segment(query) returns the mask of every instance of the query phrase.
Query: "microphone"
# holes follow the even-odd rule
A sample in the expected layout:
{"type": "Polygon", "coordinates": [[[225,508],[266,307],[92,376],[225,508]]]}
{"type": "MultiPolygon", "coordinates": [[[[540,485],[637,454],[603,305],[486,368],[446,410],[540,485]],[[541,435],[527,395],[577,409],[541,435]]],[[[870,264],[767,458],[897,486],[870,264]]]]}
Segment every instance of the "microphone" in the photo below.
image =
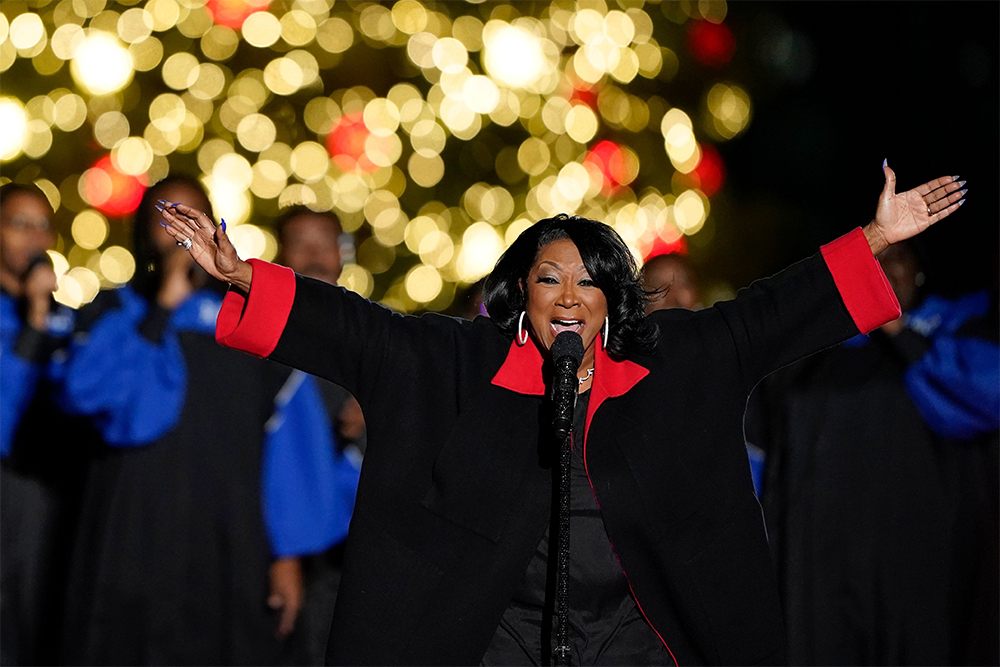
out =
{"type": "Polygon", "coordinates": [[[584,352],[582,339],[577,332],[565,331],[557,335],[551,349],[554,366],[554,377],[552,389],[553,417],[553,425],[556,436],[561,441],[568,437],[573,427],[574,410],[579,388],[577,372],[582,361],[584,352]]]}
{"type": "Polygon", "coordinates": [[[28,262],[26,267],[22,273],[21,280],[26,280],[30,275],[34,271],[42,265],[52,268],[52,263],[50,258],[47,253],[43,251],[32,255],[28,262]]]}

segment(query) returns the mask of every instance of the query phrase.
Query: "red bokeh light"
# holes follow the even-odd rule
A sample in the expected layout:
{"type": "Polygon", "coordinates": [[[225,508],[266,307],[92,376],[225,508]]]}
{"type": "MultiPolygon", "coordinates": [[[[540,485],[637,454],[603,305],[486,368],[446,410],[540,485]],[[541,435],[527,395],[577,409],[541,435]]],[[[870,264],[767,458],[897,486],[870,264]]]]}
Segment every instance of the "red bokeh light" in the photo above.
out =
{"type": "Polygon", "coordinates": [[[736,42],[731,30],[725,24],[717,24],[702,20],[691,22],[687,31],[687,47],[692,56],[702,64],[715,68],[719,68],[731,60],[736,50],[736,42]]]}
{"type": "Polygon", "coordinates": [[[593,88],[582,88],[574,88],[573,92],[570,99],[571,102],[577,102],[585,104],[592,109],[597,109],[598,91],[593,88]]]}
{"type": "Polygon", "coordinates": [[[681,235],[675,240],[671,241],[667,241],[660,237],[655,239],[650,250],[644,257],[644,263],[655,257],[660,255],[671,254],[688,255],[687,236],[681,235]]]}
{"type": "Polygon", "coordinates": [[[84,189],[90,204],[109,217],[122,217],[133,212],[138,206],[148,183],[145,177],[137,177],[121,173],[114,166],[109,154],[98,160],[85,174],[84,189]]]}
{"type": "Polygon", "coordinates": [[[366,141],[371,132],[365,125],[361,113],[357,112],[341,117],[335,124],[326,138],[326,147],[331,159],[340,170],[345,172],[357,169],[367,172],[372,172],[377,168],[368,158],[365,151],[366,141]]]}
{"type": "Polygon", "coordinates": [[[695,185],[699,189],[707,196],[713,196],[725,182],[726,172],[724,162],[715,147],[709,144],[700,144],[701,153],[702,157],[692,173],[695,185]]]}
{"type": "Polygon", "coordinates": [[[626,178],[623,152],[619,146],[608,140],[603,140],[593,147],[586,155],[584,162],[592,164],[598,168],[603,176],[603,182],[602,191],[605,196],[612,194],[618,191],[626,178]]]}
{"type": "Polygon", "coordinates": [[[210,12],[215,23],[238,31],[245,21],[251,14],[268,9],[271,0],[207,0],[206,9],[210,12]]]}

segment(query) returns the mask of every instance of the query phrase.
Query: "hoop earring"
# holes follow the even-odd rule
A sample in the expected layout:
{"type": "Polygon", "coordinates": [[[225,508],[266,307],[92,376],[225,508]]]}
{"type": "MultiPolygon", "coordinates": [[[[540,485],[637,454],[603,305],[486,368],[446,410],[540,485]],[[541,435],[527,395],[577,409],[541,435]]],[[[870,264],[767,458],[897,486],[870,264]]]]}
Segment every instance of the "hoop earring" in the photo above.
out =
{"type": "Polygon", "coordinates": [[[527,311],[522,311],[519,317],[518,324],[518,329],[517,336],[516,340],[519,346],[523,346],[527,343],[528,339],[528,331],[523,328],[523,322],[526,312],[527,311]]]}
{"type": "Polygon", "coordinates": [[[607,349],[607,344],[608,338],[610,331],[609,318],[607,315],[605,319],[605,324],[602,331],[602,349],[607,349]]]}

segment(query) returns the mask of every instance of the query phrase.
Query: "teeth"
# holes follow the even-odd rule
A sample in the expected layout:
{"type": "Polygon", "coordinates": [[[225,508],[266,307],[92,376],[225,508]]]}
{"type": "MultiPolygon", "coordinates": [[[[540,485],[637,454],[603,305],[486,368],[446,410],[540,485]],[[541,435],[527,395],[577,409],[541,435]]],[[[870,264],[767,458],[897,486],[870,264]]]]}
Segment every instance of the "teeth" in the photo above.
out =
{"type": "Polygon", "coordinates": [[[581,320],[560,320],[555,319],[551,320],[551,328],[557,333],[563,330],[570,330],[579,331],[584,326],[584,322],[581,320]]]}

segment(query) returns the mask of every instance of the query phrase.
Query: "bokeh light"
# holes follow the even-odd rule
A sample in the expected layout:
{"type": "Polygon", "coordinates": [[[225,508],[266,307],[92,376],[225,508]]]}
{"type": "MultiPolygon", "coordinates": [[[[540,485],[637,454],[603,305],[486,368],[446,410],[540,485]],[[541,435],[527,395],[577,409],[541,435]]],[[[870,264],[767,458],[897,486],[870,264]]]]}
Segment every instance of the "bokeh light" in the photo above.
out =
{"type": "Polygon", "coordinates": [[[700,63],[715,68],[719,68],[731,61],[736,49],[736,42],[731,30],[725,24],[715,23],[705,20],[699,20],[691,23],[688,27],[686,37],[687,45],[690,52],[700,63]]]}
{"type": "Polygon", "coordinates": [[[61,262],[57,299],[75,307],[92,299],[97,289],[123,284],[134,275],[135,261],[119,219],[132,213],[146,185],[172,173],[189,174],[204,184],[217,218],[225,218],[241,255],[271,259],[279,250],[271,224],[289,205],[336,212],[353,242],[340,284],[402,311],[446,309],[459,287],[482,278],[517,235],[539,218],[563,212],[603,219],[614,225],[635,255],[686,248],[686,238],[706,227],[712,201],[725,182],[725,166],[715,144],[739,138],[751,124],[754,105],[745,85],[725,75],[735,52],[735,37],[726,22],[726,3],[482,3],[342,3],[331,0],[154,0],[54,0],[39,7],[17,3],[0,4],[0,72],[4,72],[4,96],[0,98],[0,156],[7,178],[40,183],[55,206],[61,262]]]}
{"type": "Polygon", "coordinates": [[[81,186],[81,194],[86,202],[106,215],[114,217],[120,217],[133,212],[138,205],[145,188],[144,178],[122,173],[115,167],[109,154],[97,160],[91,168],[84,172],[80,180],[81,186]]]}
{"type": "Polygon", "coordinates": [[[0,125],[4,130],[0,135],[0,160],[9,161],[21,154],[23,144],[27,131],[27,119],[23,105],[16,98],[6,97],[0,97],[0,125]]]}
{"type": "Polygon", "coordinates": [[[233,29],[239,29],[251,14],[267,9],[271,0],[207,0],[205,5],[215,23],[233,29]]]}
{"type": "Polygon", "coordinates": [[[131,53],[119,43],[115,36],[102,32],[96,32],[84,38],[74,51],[71,63],[71,71],[75,80],[92,95],[106,95],[120,90],[130,82],[134,71],[131,53]]]}
{"type": "Polygon", "coordinates": [[[335,124],[326,138],[326,146],[333,163],[343,172],[351,171],[356,168],[365,171],[372,171],[375,167],[365,155],[365,147],[370,131],[363,120],[363,114],[356,112],[342,117],[335,124]]]}

